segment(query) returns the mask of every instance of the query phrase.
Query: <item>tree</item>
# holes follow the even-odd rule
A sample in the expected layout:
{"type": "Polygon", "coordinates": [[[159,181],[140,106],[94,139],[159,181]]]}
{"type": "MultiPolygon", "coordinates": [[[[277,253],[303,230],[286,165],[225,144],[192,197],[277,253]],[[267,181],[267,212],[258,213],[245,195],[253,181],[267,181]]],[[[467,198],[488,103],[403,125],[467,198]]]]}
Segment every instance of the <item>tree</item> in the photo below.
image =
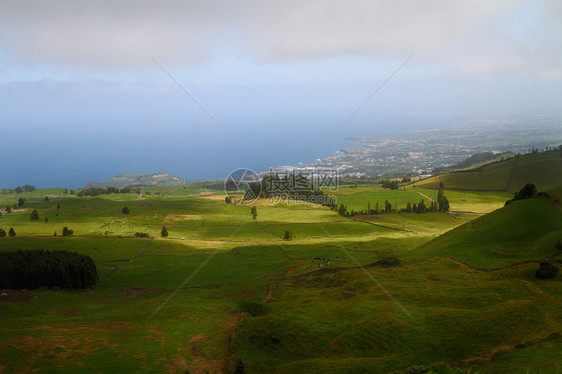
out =
{"type": "Polygon", "coordinates": [[[31,214],[31,220],[38,221],[39,219],[39,215],[36,209],[34,209],[31,214]]]}
{"type": "Polygon", "coordinates": [[[60,206],[61,208],[60,204],[57,204],[57,210],[60,210],[60,206]]]}
{"type": "Polygon", "coordinates": [[[293,234],[291,230],[286,230],[284,236],[284,240],[288,241],[293,239],[293,234]]]}
{"type": "Polygon", "coordinates": [[[3,237],[5,237],[7,234],[5,230],[1,228],[0,229],[0,238],[3,237]]]}
{"type": "Polygon", "coordinates": [[[18,199],[17,207],[20,207],[24,205],[26,201],[25,199],[21,198],[18,199]]]}
{"type": "Polygon", "coordinates": [[[130,212],[129,208],[126,206],[122,208],[122,213],[125,214],[129,214],[130,212]]]}
{"type": "Polygon", "coordinates": [[[528,199],[535,195],[537,193],[537,189],[533,183],[528,183],[523,187],[515,194],[514,198],[507,201],[506,201],[505,205],[507,205],[512,202],[515,201],[519,200],[528,199]]]}
{"type": "Polygon", "coordinates": [[[439,203],[439,210],[442,212],[449,212],[450,208],[450,205],[448,199],[444,196],[443,196],[439,203]]]}
{"type": "Polygon", "coordinates": [[[73,230],[72,230],[65,226],[63,229],[62,234],[64,236],[72,236],[73,234],[73,230]]]}
{"type": "Polygon", "coordinates": [[[161,231],[161,237],[168,237],[168,231],[166,227],[167,226],[162,226],[161,231]]]}
{"type": "Polygon", "coordinates": [[[554,278],[559,271],[558,267],[549,262],[541,262],[540,265],[539,269],[536,270],[535,275],[537,278],[542,279],[554,278]]]}
{"type": "Polygon", "coordinates": [[[251,208],[251,213],[254,220],[257,218],[257,209],[255,206],[251,208]]]}
{"type": "Polygon", "coordinates": [[[9,237],[15,237],[16,235],[16,233],[14,229],[12,228],[10,228],[9,233],[8,232],[9,237]]]}
{"type": "Polygon", "coordinates": [[[19,185],[18,187],[16,187],[15,191],[17,194],[21,194],[23,190],[22,189],[19,185]]]}
{"type": "Polygon", "coordinates": [[[47,202],[49,201],[48,195],[47,197],[46,195],[44,201],[47,202]]]}

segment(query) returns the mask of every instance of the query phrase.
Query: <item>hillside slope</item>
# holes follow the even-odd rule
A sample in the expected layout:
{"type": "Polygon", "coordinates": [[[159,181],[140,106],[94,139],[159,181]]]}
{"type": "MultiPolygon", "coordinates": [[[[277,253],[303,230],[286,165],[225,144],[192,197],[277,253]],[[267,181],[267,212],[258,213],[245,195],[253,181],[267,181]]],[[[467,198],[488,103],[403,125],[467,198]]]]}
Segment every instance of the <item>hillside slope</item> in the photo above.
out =
{"type": "Polygon", "coordinates": [[[527,183],[533,182],[539,191],[544,191],[562,185],[562,159],[560,151],[550,151],[540,153],[530,154],[512,158],[504,161],[486,165],[476,169],[449,173],[431,177],[415,183],[415,187],[438,188],[439,182],[443,183],[445,188],[486,191],[490,190],[516,192],[527,183]]]}
{"type": "Polygon", "coordinates": [[[516,201],[502,208],[456,228],[436,238],[416,249],[414,256],[426,257],[436,255],[450,256],[474,266],[492,267],[516,261],[541,259],[555,253],[554,243],[562,238],[562,211],[558,202],[561,188],[549,191],[550,199],[542,197],[516,201]]]}
{"type": "Polygon", "coordinates": [[[105,188],[112,187],[121,188],[131,186],[155,186],[178,185],[187,185],[189,182],[182,178],[166,173],[139,173],[137,174],[121,174],[103,182],[96,182],[90,181],[85,183],[84,188],[88,188],[92,187],[99,188],[105,188]]]}

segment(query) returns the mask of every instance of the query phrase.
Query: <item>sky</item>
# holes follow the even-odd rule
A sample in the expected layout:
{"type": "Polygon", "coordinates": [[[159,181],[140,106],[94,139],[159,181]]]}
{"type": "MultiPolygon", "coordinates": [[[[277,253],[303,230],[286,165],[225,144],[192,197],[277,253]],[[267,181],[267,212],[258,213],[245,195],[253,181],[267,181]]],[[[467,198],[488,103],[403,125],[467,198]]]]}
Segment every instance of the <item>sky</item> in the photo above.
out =
{"type": "Polygon", "coordinates": [[[557,121],[562,117],[562,1],[475,0],[471,1],[367,0],[202,1],[92,0],[0,0],[0,133],[2,137],[0,189],[31,183],[39,187],[79,187],[89,180],[105,180],[124,172],[169,172],[188,179],[219,179],[240,166],[256,169],[310,162],[331,154],[345,144],[344,137],[383,134],[457,125],[476,120],[549,117],[557,121]]]}

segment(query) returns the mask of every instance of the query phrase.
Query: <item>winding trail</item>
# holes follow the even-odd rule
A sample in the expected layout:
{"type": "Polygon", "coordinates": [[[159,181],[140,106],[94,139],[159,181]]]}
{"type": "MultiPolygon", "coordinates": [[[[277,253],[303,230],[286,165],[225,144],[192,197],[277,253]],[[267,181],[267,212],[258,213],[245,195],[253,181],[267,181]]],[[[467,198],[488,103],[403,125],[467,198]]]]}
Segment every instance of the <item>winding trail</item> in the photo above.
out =
{"type": "Polygon", "coordinates": [[[124,265],[126,265],[143,254],[143,252],[147,249],[150,244],[154,239],[155,238],[150,238],[142,249],[138,251],[135,255],[127,260],[124,264],[116,266],[106,277],[106,279],[112,275],[124,265]]]}

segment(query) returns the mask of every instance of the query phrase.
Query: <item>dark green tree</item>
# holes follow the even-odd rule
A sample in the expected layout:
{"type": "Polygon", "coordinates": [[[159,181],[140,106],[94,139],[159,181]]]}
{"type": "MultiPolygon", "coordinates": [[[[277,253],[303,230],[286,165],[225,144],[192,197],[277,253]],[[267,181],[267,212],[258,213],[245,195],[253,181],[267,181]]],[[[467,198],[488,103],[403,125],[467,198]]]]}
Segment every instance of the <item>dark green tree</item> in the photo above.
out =
{"type": "Polygon", "coordinates": [[[286,230],[284,236],[284,240],[289,241],[293,239],[293,232],[290,230],[286,230]]]}
{"type": "Polygon", "coordinates": [[[31,220],[38,221],[39,219],[39,215],[36,209],[34,209],[31,214],[31,220]]]}
{"type": "Polygon", "coordinates": [[[46,195],[44,201],[47,202],[49,201],[48,195],[47,197],[46,195]]]}
{"type": "Polygon", "coordinates": [[[161,231],[161,237],[168,237],[169,233],[168,235],[168,231],[166,227],[167,226],[162,226],[161,231]]]}
{"type": "Polygon", "coordinates": [[[254,220],[257,218],[257,209],[255,206],[251,208],[251,213],[254,220]]]}
{"type": "Polygon", "coordinates": [[[15,237],[16,235],[16,233],[14,229],[12,228],[10,228],[9,233],[8,232],[9,237],[15,237]]]}
{"type": "Polygon", "coordinates": [[[65,226],[62,231],[62,235],[65,236],[72,236],[73,234],[73,230],[72,230],[65,226]]]}
{"type": "Polygon", "coordinates": [[[129,214],[130,212],[129,208],[126,206],[122,208],[122,213],[125,214],[129,214]]]}
{"type": "Polygon", "coordinates": [[[20,198],[18,200],[17,207],[20,207],[24,205],[26,201],[24,200],[26,199],[20,198]]]}
{"type": "Polygon", "coordinates": [[[1,228],[0,229],[0,238],[3,237],[5,237],[7,234],[5,230],[1,228]]]}

